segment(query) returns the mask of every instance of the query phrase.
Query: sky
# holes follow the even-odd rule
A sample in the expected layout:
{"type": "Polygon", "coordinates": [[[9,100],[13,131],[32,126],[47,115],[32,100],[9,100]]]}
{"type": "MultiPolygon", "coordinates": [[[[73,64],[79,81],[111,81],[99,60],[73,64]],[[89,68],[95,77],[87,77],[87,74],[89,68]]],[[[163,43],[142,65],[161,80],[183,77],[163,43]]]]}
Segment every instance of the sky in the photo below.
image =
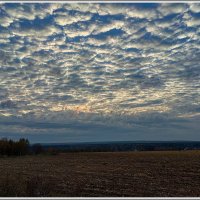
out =
{"type": "Polygon", "coordinates": [[[4,137],[16,139],[23,137],[28,138],[32,143],[36,142],[51,143],[118,141],[136,141],[140,140],[153,141],[200,140],[200,3],[171,3],[108,3],[104,4],[90,3],[0,3],[0,137],[4,137]]]}

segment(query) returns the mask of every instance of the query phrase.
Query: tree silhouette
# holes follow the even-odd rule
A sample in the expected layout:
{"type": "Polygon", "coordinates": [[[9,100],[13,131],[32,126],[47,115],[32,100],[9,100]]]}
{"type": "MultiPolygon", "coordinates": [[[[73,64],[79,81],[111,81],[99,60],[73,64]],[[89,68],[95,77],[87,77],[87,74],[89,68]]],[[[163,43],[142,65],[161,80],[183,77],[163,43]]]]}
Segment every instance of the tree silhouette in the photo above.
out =
{"type": "Polygon", "coordinates": [[[28,140],[23,138],[19,139],[19,141],[8,140],[7,138],[2,138],[0,141],[0,155],[5,155],[9,156],[16,155],[16,156],[25,155],[29,153],[29,148],[30,150],[29,145],[30,147],[29,142],[28,140]]]}

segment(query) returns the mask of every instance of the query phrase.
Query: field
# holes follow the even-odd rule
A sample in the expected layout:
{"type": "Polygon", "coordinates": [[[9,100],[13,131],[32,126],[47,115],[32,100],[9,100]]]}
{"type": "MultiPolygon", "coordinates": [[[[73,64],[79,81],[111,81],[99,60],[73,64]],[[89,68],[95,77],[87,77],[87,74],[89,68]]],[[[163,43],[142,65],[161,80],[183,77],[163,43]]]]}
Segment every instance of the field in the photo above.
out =
{"type": "Polygon", "coordinates": [[[131,196],[144,197],[148,196],[152,197],[167,196],[165,197],[178,196],[200,196],[200,151],[161,151],[157,152],[116,152],[96,153],[98,152],[65,153],[57,155],[44,155],[32,156],[10,157],[0,158],[0,196],[60,196],[64,197],[71,196],[82,197],[96,196],[107,197],[111,196],[114,197],[131,196]]]}

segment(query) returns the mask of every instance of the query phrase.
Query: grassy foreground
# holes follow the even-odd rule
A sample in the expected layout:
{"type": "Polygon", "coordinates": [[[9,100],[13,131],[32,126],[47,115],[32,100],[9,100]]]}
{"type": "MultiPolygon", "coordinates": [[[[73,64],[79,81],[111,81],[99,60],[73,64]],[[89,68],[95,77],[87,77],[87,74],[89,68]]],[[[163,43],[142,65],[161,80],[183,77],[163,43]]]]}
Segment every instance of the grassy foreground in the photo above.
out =
{"type": "Polygon", "coordinates": [[[65,153],[53,156],[42,155],[34,156],[10,157],[0,158],[0,196],[31,196],[48,197],[55,196],[70,197],[74,196],[79,197],[97,196],[106,197],[110,196],[115,197],[129,196],[136,197],[140,197],[152,196],[156,197],[163,196],[167,197],[174,196],[185,196],[189,197],[200,196],[200,151],[162,151],[158,152],[121,152],[91,153],[65,153]]]}

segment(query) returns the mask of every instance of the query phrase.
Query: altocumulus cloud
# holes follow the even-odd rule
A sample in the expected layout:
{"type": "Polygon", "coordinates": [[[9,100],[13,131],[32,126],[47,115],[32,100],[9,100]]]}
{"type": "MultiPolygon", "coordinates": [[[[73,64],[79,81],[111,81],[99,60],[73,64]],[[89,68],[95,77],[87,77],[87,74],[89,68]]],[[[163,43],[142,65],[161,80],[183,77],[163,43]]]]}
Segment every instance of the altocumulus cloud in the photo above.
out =
{"type": "Polygon", "coordinates": [[[0,132],[0,136],[9,137],[27,137],[34,141],[79,141],[136,140],[199,140],[200,98],[200,4],[189,3],[171,4],[167,3],[157,4],[98,4],[94,3],[76,4],[60,4],[40,3],[36,4],[16,3],[10,4],[0,4],[0,132]]]}

